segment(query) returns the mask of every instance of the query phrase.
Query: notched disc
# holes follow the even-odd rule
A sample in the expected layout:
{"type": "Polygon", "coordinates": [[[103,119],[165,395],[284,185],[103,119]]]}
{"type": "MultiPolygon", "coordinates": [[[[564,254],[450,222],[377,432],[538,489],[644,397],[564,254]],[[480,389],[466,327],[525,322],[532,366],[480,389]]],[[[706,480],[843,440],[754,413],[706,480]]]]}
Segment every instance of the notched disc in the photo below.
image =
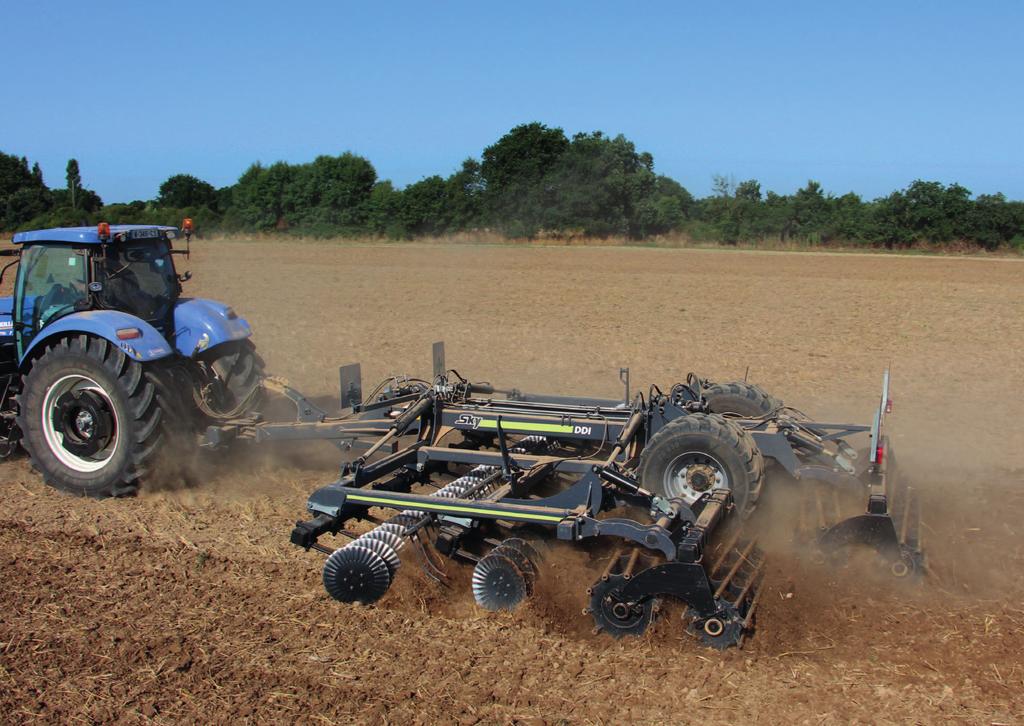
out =
{"type": "Polygon", "coordinates": [[[395,550],[387,543],[378,539],[367,537],[363,537],[354,542],[349,546],[359,546],[371,550],[383,559],[388,568],[390,581],[393,581],[397,571],[401,564],[401,559],[395,550]]]}
{"type": "Polygon", "coordinates": [[[538,573],[537,568],[533,561],[519,549],[514,546],[507,545],[507,542],[503,542],[492,550],[492,554],[498,554],[506,557],[513,561],[523,574],[528,590],[528,594],[532,594],[532,589],[538,573]]]}
{"type": "Polygon", "coordinates": [[[378,540],[384,543],[397,552],[404,546],[403,538],[391,531],[384,528],[391,525],[384,524],[366,533],[358,538],[356,542],[364,542],[368,540],[378,540]]]}
{"type": "Polygon", "coordinates": [[[511,537],[501,542],[501,546],[512,548],[520,552],[528,558],[535,570],[539,570],[539,566],[543,560],[543,558],[537,549],[527,541],[518,537],[511,537]]]}
{"type": "Polygon", "coordinates": [[[391,581],[390,571],[384,559],[374,551],[359,545],[351,544],[335,551],[326,561],[323,570],[323,580],[325,588],[332,597],[346,603],[358,602],[369,604],[380,598],[389,588],[391,581]]]}
{"type": "Polygon", "coordinates": [[[513,559],[495,551],[493,551],[478,562],[474,570],[472,581],[472,590],[477,604],[490,611],[505,610],[513,610],[528,596],[530,589],[525,576],[513,559]]]}

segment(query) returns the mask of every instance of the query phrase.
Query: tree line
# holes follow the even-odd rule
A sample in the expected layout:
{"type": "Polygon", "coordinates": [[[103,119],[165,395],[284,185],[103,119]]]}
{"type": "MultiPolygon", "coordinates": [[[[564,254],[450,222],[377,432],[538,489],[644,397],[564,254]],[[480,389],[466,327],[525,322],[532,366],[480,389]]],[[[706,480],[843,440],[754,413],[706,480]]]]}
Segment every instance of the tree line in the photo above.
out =
{"type": "Polygon", "coordinates": [[[68,161],[64,187],[47,187],[37,163],[30,167],[27,159],[0,152],[0,228],[8,230],[104,222],[177,224],[187,215],[205,232],[289,232],[322,236],[375,236],[399,239],[489,229],[513,238],[593,236],[642,240],[672,234],[725,243],[755,243],[772,240],[819,244],[858,244],[896,248],[922,245],[969,244],[987,249],[1024,248],[1024,202],[1007,200],[1001,193],[974,195],[961,185],[918,180],[886,196],[869,201],[852,192],[837,197],[812,180],[792,194],[764,193],[757,179],[738,182],[716,175],[711,196],[696,198],[675,180],[654,171],[654,158],[621,135],[611,137],[599,132],[566,135],[562,129],[531,122],[514,128],[446,178],[435,174],[402,188],[379,178],[370,160],[351,153],[320,156],[308,163],[252,164],[233,185],[218,189],[193,175],[177,174],[164,181],[153,200],[106,204],[83,184],[77,160],[68,161]]]}

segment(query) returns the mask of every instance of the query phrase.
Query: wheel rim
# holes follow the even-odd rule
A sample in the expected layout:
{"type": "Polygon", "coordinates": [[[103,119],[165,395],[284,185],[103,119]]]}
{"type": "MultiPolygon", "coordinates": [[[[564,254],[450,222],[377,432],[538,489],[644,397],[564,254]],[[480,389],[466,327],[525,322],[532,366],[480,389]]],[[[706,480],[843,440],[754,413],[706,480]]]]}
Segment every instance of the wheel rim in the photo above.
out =
{"type": "Polygon", "coordinates": [[[694,502],[706,493],[718,489],[729,488],[730,482],[728,474],[723,464],[716,458],[704,452],[691,451],[682,454],[673,459],[665,470],[664,481],[665,496],[670,499],[681,498],[688,503],[694,502]]]}
{"type": "Polygon", "coordinates": [[[94,380],[84,375],[73,374],[62,377],[48,387],[44,396],[41,419],[42,430],[48,448],[61,463],[76,472],[85,473],[95,472],[107,465],[119,446],[119,423],[116,410],[107,392],[94,380]]]}

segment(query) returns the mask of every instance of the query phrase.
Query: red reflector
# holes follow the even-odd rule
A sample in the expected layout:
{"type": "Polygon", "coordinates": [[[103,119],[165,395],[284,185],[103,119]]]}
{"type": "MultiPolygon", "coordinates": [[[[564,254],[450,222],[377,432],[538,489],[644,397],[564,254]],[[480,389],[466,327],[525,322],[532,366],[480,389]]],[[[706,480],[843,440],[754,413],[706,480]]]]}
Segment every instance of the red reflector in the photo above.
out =
{"type": "Polygon", "coordinates": [[[885,406],[885,413],[891,413],[893,409],[893,401],[890,397],[890,399],[887,399],[885,406]]]}
{"type": "Polygon", "coordinates": [[[875,453],[875,464],[879,465],[883,464],[885,452],[885,448],[883,444],[879,444],[876,448],[875,453]]]}
{"type": "Polygon", "coordinates": [[[127,340],[136,339],[142,337],[141,331],[137,328],[125,328],[116,330],[116,335],[119,340],[127,340]]]}

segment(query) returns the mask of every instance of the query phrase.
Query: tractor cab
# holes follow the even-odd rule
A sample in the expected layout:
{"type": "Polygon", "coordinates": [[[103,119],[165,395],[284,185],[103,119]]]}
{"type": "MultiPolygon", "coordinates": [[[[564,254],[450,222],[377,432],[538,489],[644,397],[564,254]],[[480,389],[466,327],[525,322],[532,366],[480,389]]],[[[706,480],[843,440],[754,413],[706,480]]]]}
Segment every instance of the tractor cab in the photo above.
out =
{"type": "MultiPolygon", "coordinates": [[[[181,283],[188,276],[178,277],[172,255],[188,251],[172,249],[172,240],[177,237],[178,229],[173,227],[134,225],[109,225],[101,222],[97,227],[61,228],[19,233],[14,236],[14,244],[22,246],[12,308],[10,329],[20,357],[40,331],[66,315],[93,310],[113,310],[126,313],[148,323],[166,337],[173,332],[175,306],[181,293],[181,283]]],[[[191,222],[187,219],[183,227],[187,240],[191,235],[191,222]]]]}

